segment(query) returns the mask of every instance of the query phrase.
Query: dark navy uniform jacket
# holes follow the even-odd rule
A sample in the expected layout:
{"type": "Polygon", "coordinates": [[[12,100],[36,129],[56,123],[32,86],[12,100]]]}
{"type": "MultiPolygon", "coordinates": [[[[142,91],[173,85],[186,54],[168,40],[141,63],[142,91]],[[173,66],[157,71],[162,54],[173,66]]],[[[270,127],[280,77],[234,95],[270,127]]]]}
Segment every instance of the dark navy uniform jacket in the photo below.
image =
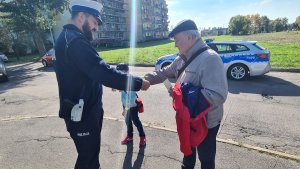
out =
{"type": "Polygon", "coordinates": [[[65,101],[67,100],[77,104],[82,96],[84,100],[84,106],[82,118],[86,117],[90,113],[103,113],[102,104],[102,94],[103,92],[102,85],[120,90],[127,90],[127,80],[131,80],[132,84],[130,90],[136,91],[140,90],[142,83],[142,79],[138,77],[130,76],[115,69],[106,64],[104,61],[93,48],[88,40],[75,25],[69,24],[70,25],[65,25],[63,30],[56,42],[55,47],[56,60],[54,64],[58,84],[59,92],[60,104],[59,117],[64,118],[70,118],[70,105],[65,101]]]}

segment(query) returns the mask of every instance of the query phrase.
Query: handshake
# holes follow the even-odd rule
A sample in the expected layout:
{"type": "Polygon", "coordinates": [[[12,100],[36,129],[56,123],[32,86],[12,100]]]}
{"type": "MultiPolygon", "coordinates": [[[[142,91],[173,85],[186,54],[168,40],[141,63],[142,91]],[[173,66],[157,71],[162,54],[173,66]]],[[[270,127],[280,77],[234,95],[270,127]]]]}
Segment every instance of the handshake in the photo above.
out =
{"type": "MultiPolygon", "coordinates": [[[[167,89],[170,97],[172,97],[173,93],[173,87],[171,83],[167,78],[163,83],[164,85],[167,89]]],[[[150,86],[150,82],[147,80],[143,79],[141,90],[145,90],[144,91],[148,90],[148,89],[150,86]]]]}
{"type": "MultiPolygon", "coordinates": [[[[173,87],[170,81],[168,80],[170,79],[165,79],[163,82],[164,85],[168,91],[169,94],[172,98],[173,88],[173,87]]],[[[143,79],[143,81],[142,85],[141,90],[148,90],[148,89],[150,86],[150,82],[147,80],[143,79]]]]}
{"type": "Polygon", "coordinates": [[[141,85],[141,90],[145,91],[149,89],[150,85],[150,82],[144,79],[143,78],[142,87],[141,85]]]}
{"type": "MultiPolygon", "coordinates": [[[[141,78],[143,79],[141,90],[148,90],[149,86],[150,88],[149,76],[152,76],[148,74],[147,74],[143,77],[146,77],[146,80],[145,78],[141,78]],[[148,80],[147,78],[148,76],[148,80]]],[[[165,79],[163,82],[164,85],[168,91],[169,94],[172,98],[173,88],[173,87],[170,81],[168,80],[170,79],[165,79]]]]}
{"type": "MultiPolygon", "coordinates": [[[[142,78],[142,85],[140,90],[141,90],[145,91],[149,89],[150,85],[150,82],[149,81],[142,78]]],[[[113,93],[114,92],[118,90],[117,89],[112,88],[113,93]]]]}

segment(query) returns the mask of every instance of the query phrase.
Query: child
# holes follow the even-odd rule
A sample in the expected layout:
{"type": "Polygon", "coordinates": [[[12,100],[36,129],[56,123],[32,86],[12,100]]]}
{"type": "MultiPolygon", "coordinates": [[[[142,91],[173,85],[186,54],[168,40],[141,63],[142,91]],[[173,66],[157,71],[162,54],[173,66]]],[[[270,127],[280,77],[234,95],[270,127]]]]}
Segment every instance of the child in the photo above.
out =
{"type": "MultiPolygon", "coordinates": [[[[126,144],[133,141],[133,130],[132,121],[138,130],[140,138],[139,148],[146,146],[146,140],[145,135],[142,124],[138,116],[138,109],[136,101],[137,97],[137,95],[135,91],[121,91],[121,99],[123,107],[123,111],[122,115],[125,117],[125,121],[127,126],[127,135],[121,142],[121,144],[126,144]]],[[[128,64],[122,63],[121,63],[117,65],[116,69],[122,71],[128,74],[129,68],[128,64]]]]}

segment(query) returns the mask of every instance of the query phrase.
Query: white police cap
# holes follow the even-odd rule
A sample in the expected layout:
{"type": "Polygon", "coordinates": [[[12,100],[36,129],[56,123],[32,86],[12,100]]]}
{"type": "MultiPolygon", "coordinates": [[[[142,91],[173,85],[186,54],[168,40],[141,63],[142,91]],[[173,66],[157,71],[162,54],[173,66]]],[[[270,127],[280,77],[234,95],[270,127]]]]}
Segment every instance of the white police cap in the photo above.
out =
{"type": "Polygon", "coordinates": [[[102,4],[96,1],[88,0],[73,0],[70,2],[70,6],[71,12],[84,12],[93,15],[97,18],[99,24],[102,24],[101,13],[103,6],[102,4]]]}

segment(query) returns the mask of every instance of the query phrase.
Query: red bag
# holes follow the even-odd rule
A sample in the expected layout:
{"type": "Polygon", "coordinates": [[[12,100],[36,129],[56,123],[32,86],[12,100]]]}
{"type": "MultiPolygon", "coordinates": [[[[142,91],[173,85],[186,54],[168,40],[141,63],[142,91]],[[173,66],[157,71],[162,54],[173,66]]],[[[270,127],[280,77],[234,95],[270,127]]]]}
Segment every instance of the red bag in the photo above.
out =
{"type": "Polygon", "coordinates": [[[137,97],[136,102],[138,110],[139,113],[143,113],[144,111],[143,102],[142,104],[142,99],[139,97],[137,97]]]}

